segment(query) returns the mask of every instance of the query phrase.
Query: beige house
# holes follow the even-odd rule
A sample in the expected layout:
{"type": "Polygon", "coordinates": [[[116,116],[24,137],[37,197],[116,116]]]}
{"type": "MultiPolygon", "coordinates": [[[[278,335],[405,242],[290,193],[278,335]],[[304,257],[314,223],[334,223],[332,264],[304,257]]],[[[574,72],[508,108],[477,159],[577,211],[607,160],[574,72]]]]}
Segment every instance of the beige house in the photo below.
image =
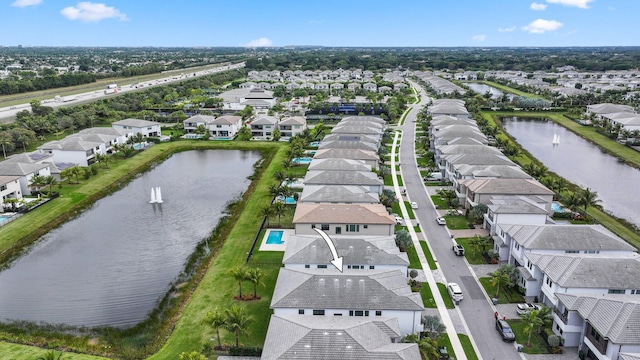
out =
{"type": "Polygon", "coordinates": [[[313,228],[318,228],[330,235],[349,235],[372,236],[376,235],[383,236],[389,236],[395,233],[396,220],[393,216],[389,215],[383,204],[361,204],[299,203],[296,208],[293,220],[296,235],[314,235],[318,233],[313,228]]]}

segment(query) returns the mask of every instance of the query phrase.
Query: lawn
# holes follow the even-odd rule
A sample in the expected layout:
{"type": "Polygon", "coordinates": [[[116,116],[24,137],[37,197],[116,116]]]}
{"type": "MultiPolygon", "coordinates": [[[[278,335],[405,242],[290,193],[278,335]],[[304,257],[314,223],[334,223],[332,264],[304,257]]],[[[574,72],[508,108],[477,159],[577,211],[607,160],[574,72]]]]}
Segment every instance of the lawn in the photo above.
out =
{"type": "Polygon", "coordinates": [[[477,250],[475,252],[470,245],[470,241],[474,238],[456,238],[456,242],[464,247],[465,251],[465,257],[470,264],[486,264],[486,263],[481,255],[481,252],[477,250]]]}
{"type": "Polygon", "coordinates": [[[442,297],[444,302],[447,309],[454,309],[455,307],[454,303],[450,297],[446,288],[446,284],[441,283],[437,283],[438,289],[442,297]]]}
{"type": "Polygon", "coordinates": [[[434,195],[430,197],[437,209],[445,209],[449,208],[445,200],[439,196],[438,195],[434,195]]]}
{"type": "Polygon", "coordinates": [[[437,306],[432,292],[428,283],[427,282],[423,282],[420,289],[421,298],[422,298],[425,308],[437,308],[437,306]]]}
{"type": "Polygon", "coordinates": [[[436,264],[430,251],[428,245],[425,241],[420,241],[420,244],[428,263],[431,270],[436,270],[437,268],[437,264],[436,264]]]}
{"type": "MultiPolygon", "coordinates": [[[[4,342],[0,342],[0,354],[2,354],[2,359],[11,360],[31,360],[40,358],[44,358],[49,350],[43,349],[36,347],[23,345],[4,342]]],[[[102,360],[107,358],[75,353],[65,352],[61,358],[61,360],[102,360]]]]}
{"type": "Polygon", "coordinates": [[[406,252],[410,261],[409,268],[414,269],[423,269],[416,251],[415,247],[411,247],[411,248],[406,249],[406,252]]]}
{"type": "Polygon", "coordinates": [[[531,336],[531,343],[528,343],[529,338],[528,334],[525,330],[526,322],[521,319],[508,319],[507,321],[511,327],[516,336],[516,342],[523,345],[523,352],[529,354],[549,354],[547,345],[545,339],[534,330],[531,336]]]}
{"type": "Polygon", "coordinates": [[[519,303],[525,302],[522,295],[518,293],[515,289],[511,290],[505,292],[504,288],[500,287],[496,297],[496,287],[492,285],[492,279],[488,277],[482,277],[478,279],[486,292],[490,298],[497,298],[498,304],[519,303]]]}
{"type": "Polygon", "coordinates": [[[464,350],[466,356],[468,360],[478,360],[478,357],[474,349],[470,339],[468,335],[462,334],[458,334],[459,339],[464,350]]]}
{"type": "Polygon", "coordinates": [[[465,216],[461,215],[447,215],[443,217],[447,220],[446,221],[447,227],[452,230],[458,230],[469,229],[468,222],[467,218],[465,216]]]}
{"type": "MultiPolygon", "coordinates": [[[[412,208],[411,209],[411,205],[409,201],[405,201],[405,207],[409,216],[410,219],[415,219],[415,215],[412,208]]],[[[398,209],[399,211],[399,206],[398,209]]]]}

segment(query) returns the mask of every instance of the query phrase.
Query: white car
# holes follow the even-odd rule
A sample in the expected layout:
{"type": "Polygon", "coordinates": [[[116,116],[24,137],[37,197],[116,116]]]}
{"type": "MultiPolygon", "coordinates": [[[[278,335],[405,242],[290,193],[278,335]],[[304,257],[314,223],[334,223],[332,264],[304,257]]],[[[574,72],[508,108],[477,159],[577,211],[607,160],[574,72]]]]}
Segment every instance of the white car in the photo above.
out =
{"type": "Polygon", "coordinates": [[[410,205],[412,209],[418,209],[418,205],[417,202],[411,202],[410,205]]]}
{"type": "Polygon", "coordinates": [[[461,289],[457,283],[448,283],[447,286],[447,290],[449,294],[449,295],[456,304],[463,300],[463,294],[461,289]]]}
{"type": "Polygon", "coordinates": [[[525,315],[530,312],[532,311],[541,309],[541,306],[536,304],[528,303],[522,303],[517,305],[516,312],[520,315],[525,315]]]}
{"type": "Polygon", "coordinates": [[[399,216],[395,216],[396,224],[399,225],[403,225],[404,223],[403,218],[399,216]]]}
{"type": "Polygon", "coordinates": [[[443,217],[438,217],[437,216],[436,221],[439,225],[446,225],[446,219],[443,217]]]}

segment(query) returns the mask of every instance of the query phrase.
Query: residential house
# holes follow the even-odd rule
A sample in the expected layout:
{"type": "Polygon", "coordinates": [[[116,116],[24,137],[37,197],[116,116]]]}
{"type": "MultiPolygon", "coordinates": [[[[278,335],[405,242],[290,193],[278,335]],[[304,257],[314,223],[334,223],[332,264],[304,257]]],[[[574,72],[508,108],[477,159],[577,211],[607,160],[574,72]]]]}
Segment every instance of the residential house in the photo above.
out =
{"type": "Polygon", "coordinates": [[[285,118],[279,122],[278,126],[282,137],[293,137],[302,134],[307,127],[306,118],[299,116],[295,116],[293,117],[289,117],[285,118]]]}
{"type": "Polygon", "coordinates": [[[272,315],[270,321],[261,358],[263,360],[294,359],[319,359],[332,360],[355,359],[386,360],[390,359],[409,360],[420,360],[421,356],[417,344],[400,342],[402,335],[397,319],[385,317],[364,318],[358,317],[336,317],[293,315],[272,315]]]}
{"type": "Polygon", "coordinates": [[[375,144],[378,148],[380,145],[381,138],[378,136],[365,135],[351,134],[343,134],[337,133],[335,134],[329,134],[325,136],[322,140],[323,142],[328,141],[352,141],[357,142],[361,141],[375,144]]]}
{"type": "Polygon", "coordinates": [[[32,194],[30,186],[31,181],[34,176],[43,176],[43,177],[51,175],[50,169],[51,165],[46,163],[34,163],[14,162],[5,160],[0,162],[0,176],[5,183],[0,186],[5,189],[0,191],[4,197],[17,198],[21,198],[32,194]],[[15,189],[14,181],[17,181],[19,189],[15,189]]]}
{"type": "Polygon", "coordinates": [[[8,210],[12,210],[12,207],[9,206],[5,209],[5,201],[8,199],[15,199],[19,200],[23,198],[21,184],[21,176],[14,176],[0,175],[0,212],[4,212],[8,210]]]}
{"type": "Polygon", "coordinates": [[[297,203],[343,203],[347,204],[356,203],[363,203],[376,204],[380,202],[379,194],[376,192],[371,192],[368,187],[361,186],[339,185],[311,185],[305,183],[303,190],[298,199],[297,203]]]}
{"type": "Polygon", "coordinates": [[[384,187],[384,182],[376,173],[369,171],[346,171],[324,170],[308,170],[303,181],[305,185],[334,185],[357,186],[361,186],[366,188],[370,192],[381,194],[384,187]]]}
{"type": "Polygon", "coordinates": [[[211,139],[233,139],[237,134],[239,130],[242,126],[242,117],[233,115],[224,115],[218,117],[214,119],[205,126],[209,132],[211,139]]]}
{"type": "Polygon", "coordinates": [[[383,236],[395,235],[396,219],[388,213],[384,205],[380,204],[336,204],[324,203],[320,204],[310,203],[298,203],[296,208],[293,219],[296,235],[316,235],[314,228],[318,228],[330,235],[349,235],[372,236],[376,235],[383,236]]]}
{"type": "Polygon", "coordinates": [[[42,145],[37,148],[40,153],[52,155],[54,163],[72,163],[81,166],[87,166],[94,162],[96,154],[110,154],[113,150],[113,146],[117,144],[126,144],[128,137],[133,133],[127,130],[112,128],[90,128],[81,130],[77,133],[68,136],[63,139],[48,142],[42,145]]]}
{"type": "Polygon", "coordinates": [[[379,157],[376,152],[372,151],[362,150],[338,149],[324,149],[322,150],[317,150],[314,156],[314,160],[317,159],[328,159],[332,158],[345,159],[358,160],[369,166],[373,169],[378,169],[379,157]]]}
{"type": "Polygon", "coordinates": [[[544,225],[550,222],[549,214],[545,208],[546,204],[542,199],[536,197],[518,196],[492,196],[487,205],[487,211],[483,217],[483,228],[487,229],[490,235],[494,240],[494,250],[499,253],[501,260],[506,261],[509,259],[509,246],[505,245],[501,237],[497,236],[498,230],[498,226],[510,225],[514,224],[521,225],[544,225]]]}
{"type": "Polygon", "coordinates": [[[470,179],[468,180],[459,180],[460,189],[460,193],[464,195],[465,203],[464,201],[465,208],[469,209],[474,207],[479,204],[489,204],[491,196],[502,195],[511,195],[534,196],[539,198],[544,201],[546,210],[551,214],[551,203],[553,199],[554,192],[550,190],[535,179],[470,179]]]}
{"type": "Polygon", "coordinates": [[[361,141],[337,140],[333,141],[329,141],[323,140],[318,147],[318,149],[341,149],[364,150],[377,152],[379,148],[376,143],[361,141]]]}
{"type": "MultiPolygon", "coordinates": [[[[400,251],[395,242],[395,236],[334,236],[332,239],[337,252],[343,259],[343,269],[361,270],[367,272],[372,270],[399,271],[407,275],[409,261],[407,253],[400,251]]],[[[294,235],[289,238],[282,262],[287,269],[303,269],[308,268],[315,269],[328,268],[332,266],[330,262],[333,258],[330,250],[325,241],[319,234],[314,235],[294,235]]]]}
{"type": "Polygon", "coordinates": [[[632,295],[564,294],[556,294],[558,301],[553,313],[554,323],[552,327],[555,334],[562,338],[562,344],[566,347],[578,347],[579,352],[583,353],[585,359],[592,360],[600,359],[607,360],[640,360],[640,331],[638,327],[640,320],[640,299],[636,294],[632,295]]]}
{"type": "Polygon", "coordinates": [[[278,118],[271,116],[262,116],[257,118],[250,123],[251,132],[254,137],[262,139],[267,139],[272,137],[274,131],[278,129],[278,118]]]}
{"type": "Polygon", "coordinates": [[[367,91],[371,91],[376,92],[377,90],[377,85],[374,83],[368,82],[370,83],[366,83],[362,85],[363,90],[367,91]]]}
{"type": "Polygon", "coordinates": [[[183,121],[183,125],[185,133],[195,133],[197,128],[200,126],[208,127],[208,126],[215,118],[214,116],[204,115],[195,115],[188,118],[183,121]]]}
{"type": "Polygon", "coordinates": [[[112,123],[112,127],[116,128],[122,132],[130,132],[134,134],[141,134],[145,137],[157,137],[161,136],[161,124],[157,122],[137,119],[128,118],[123,120],[117,121],[112,123]]]}
{"type": "Polygon", "coordinates": [[[292,269],[282,268],[279,273],[272,299],[271,308],[276,316],[289,315],[324,316],[333,318],[337,316],[350,317],[389,317],[398,319],[400,331],[403,336],[422,331],[421,317],[424,307],[420,294],[411,291],[407,282],[406,273],[399,271],[371,270],[364,272],[360,270],[351,270],[347,269],[341,272],[336,269],[292,269]]]}

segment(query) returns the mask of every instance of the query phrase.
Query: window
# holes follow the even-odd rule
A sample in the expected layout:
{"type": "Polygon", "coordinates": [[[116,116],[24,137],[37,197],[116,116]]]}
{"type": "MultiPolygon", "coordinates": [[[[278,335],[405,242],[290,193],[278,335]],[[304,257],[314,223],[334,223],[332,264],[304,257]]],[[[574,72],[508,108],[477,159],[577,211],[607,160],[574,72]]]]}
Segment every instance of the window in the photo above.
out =
{"type": "Polygon", "coordinates": [[[325,231],[329,231],[330,227],[329,224],[321,224],[321,230],[325,231]]]}
{"type": "Polygon", "coordinates": [[[369,316],[369,311],[365,311],[364,313],[366,313],[363,315],[368,316],[369,316]]]}
{"type": "Polygon", "coordinates": [[[376,311],[375,314],[375,316],[382,316],[382,311],[376,311]]]}
{"type": "Polygon", "coordinates": [[[216,128],[222,128],[222,125],[216,125],[216,128]]]}
{"type": "Polygon", "coordinates": [[[304,315],[305,311],[304,309],[299,309],[298,312],[299,315],[304,315]]]}
{"type": "Polygon", "coordinates": [[[305,268],[310,268],[310,265],[309,264],[305,264],[305,268]]]}
{"type": "Polygon", "coordinates": [[[355,224],[349,224],[347,225],[346,226],[346,231],[349,232],[359,232],[359,225],[355,224]]]}
{"type": "Polygon", "coordinates": [[[334,316],[342,316],[342,313],[334,313],[334,316]]]}
{"type": "Polygon", "coordinates": [[[354,315],[354,311],[352,310],[349,311],[349,316],[353,316],[354,315]]]}
{"type": "Polygon", "coordinates": [[[325,310],[313,310],[313,315],[321,316],[325,315],[325,310]]]}
{"type": "Polygon", "coordinates": [[[640,289],[635,289],[637,290],[631,290],[631,294],[640,295],[640,289]]]}
{"type": "Polygon", "coordinates": [[[625,294],[625,290],[623,289],[609,289],[608,292],[608,294],[625,294]]]}
{"type": "Polygon", "coordinates": [[[599,254],[599,250],[586,250],[585,253],[588,254],[599,254]]]}
{"type": "Polygon", "coordinates": [[[368,229],[368,225],[366,224],[364,224],[363,227],[364,229],[368,229]]]}
{"type": "Polygon", "coordinates": [[[577,250],[565,250],[565,253],[568,254],[575,254],[580,252],[577,250]]]}
{"type": "Polygon", "coordinates": [[[6,185],[2,185],[1,187],[0,185],[0,191],[3,191],[7,189],[7,186],[6,185]]]}
{"type": "Polygon", "coordinates": [[[375,266],[374,265],[370,265],[369,268],[370,269],[375,269],[375,266]]]}
{"type": "Polygon", "coordinates": [[[358,311],[356,311],[354,312],[356,317],[362,317],[364,314],[364,312],[360,310],[358,311]]]}
{"type": "Polygon", "coordinates": [[[317,265],[317,268],[320,269],[326,269],[327,267],[326,263],[325,265],[317,265]]]}
{"type": "Polygon", "coordinates": [[[316,227],[315,223],[314,225],[313,223],[311,226],[312,229],[315,229],[316,227]]]}

